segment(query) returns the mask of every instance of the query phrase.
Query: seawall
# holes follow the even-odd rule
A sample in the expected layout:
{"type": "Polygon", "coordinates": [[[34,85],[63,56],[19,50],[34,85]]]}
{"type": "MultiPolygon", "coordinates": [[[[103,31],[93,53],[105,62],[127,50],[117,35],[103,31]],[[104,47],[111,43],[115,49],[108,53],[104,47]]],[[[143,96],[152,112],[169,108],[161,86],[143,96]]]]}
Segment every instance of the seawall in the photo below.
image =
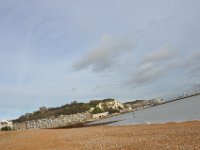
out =
{"type": "Polygon", "coordinates": [[[17,123],[13,123],[13,129],[16,130],[26,130],[33,129],[50,128],[57,128],[70,126],[79,123],[84,122],[90,119],[91,118],[91,114],[86,112],[87,113],[81,113],[69,115],[62,115],[58,117],[53,117],[41,119],[28,121],[17,123]]]}

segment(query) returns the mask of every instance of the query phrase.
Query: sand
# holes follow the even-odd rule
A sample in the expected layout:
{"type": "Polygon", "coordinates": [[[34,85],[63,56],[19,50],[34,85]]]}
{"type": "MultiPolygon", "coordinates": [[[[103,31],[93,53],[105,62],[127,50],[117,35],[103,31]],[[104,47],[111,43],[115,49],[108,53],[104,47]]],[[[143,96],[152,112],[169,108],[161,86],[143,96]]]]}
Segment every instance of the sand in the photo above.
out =
{"type": "Polygon", "coordinates": [[[172,123],[152,125],[142,125],[120,126],[100,126],[79,128],[63,129],[45,129],[26,131],[22,131],[0,132],[0,150],[200,150],[200,121],[191,121],[193,122],[176,123],[172,123]]]}

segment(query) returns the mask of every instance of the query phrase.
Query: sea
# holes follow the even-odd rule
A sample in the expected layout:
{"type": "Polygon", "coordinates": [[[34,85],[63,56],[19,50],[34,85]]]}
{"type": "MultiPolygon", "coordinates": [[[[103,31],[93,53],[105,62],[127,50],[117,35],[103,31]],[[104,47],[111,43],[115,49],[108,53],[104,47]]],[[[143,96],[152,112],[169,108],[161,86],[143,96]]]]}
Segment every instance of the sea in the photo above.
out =
{"type": "Polygon", "coordinates": [[[113,126],[126,125],[145,124],[159,124],[171,122],[182,122],[187,121],[200,120],[200,95],[195,95],[197,96],[190,97],[176,101],[156,106],[143,109],[136,111],[123,114],[109,118],[94,122],[91,124],[96,124],[110,122],[115,122],[107,125],[113,126]]]}

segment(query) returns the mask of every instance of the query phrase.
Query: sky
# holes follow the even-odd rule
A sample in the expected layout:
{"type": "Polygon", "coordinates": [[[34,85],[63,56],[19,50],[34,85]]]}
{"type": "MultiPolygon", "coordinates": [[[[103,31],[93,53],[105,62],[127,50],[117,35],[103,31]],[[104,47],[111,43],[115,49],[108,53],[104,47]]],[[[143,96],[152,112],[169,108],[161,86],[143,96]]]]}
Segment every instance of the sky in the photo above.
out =
{"type": "Polygon", "coordinates": [[[100,0],[50,0],[46,1],[42,0],[0,0],[0,119],[14,119],[25,113],[35,111],[41,106],[54,107],[70,103],[73,101],[86,102],[95,99],[114,98],[122,102],[130,101],[138,99],[150,99],[160,97],[166,99],[175,95],[179,95],[183,92],[191,90],[200,86],[200,0],[100,0]]]}

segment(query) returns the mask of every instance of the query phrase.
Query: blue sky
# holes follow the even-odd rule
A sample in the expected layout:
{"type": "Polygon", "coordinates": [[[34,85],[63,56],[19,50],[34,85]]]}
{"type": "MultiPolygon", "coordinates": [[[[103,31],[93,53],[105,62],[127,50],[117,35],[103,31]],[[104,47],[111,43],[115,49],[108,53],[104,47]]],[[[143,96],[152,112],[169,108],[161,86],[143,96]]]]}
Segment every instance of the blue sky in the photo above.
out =
{"type": "Polygon", "coordinates": [[[159,97],[166,98],[199,87],[200,81],[200,15],[200,0],[154,0],[150,1],[146,0],[83,0],[50,0],[46,1],[40,0],[0,0],[0,103],[0,119],[7,119],[15,118],[22,114],[36,110],[41,106],[53,107],[65,104],[75,100],[85,102],[87,102],[92,99],[99,99],[111,97],[118,99],[122,102],[137,99],[149,99],[159,97]]]}

